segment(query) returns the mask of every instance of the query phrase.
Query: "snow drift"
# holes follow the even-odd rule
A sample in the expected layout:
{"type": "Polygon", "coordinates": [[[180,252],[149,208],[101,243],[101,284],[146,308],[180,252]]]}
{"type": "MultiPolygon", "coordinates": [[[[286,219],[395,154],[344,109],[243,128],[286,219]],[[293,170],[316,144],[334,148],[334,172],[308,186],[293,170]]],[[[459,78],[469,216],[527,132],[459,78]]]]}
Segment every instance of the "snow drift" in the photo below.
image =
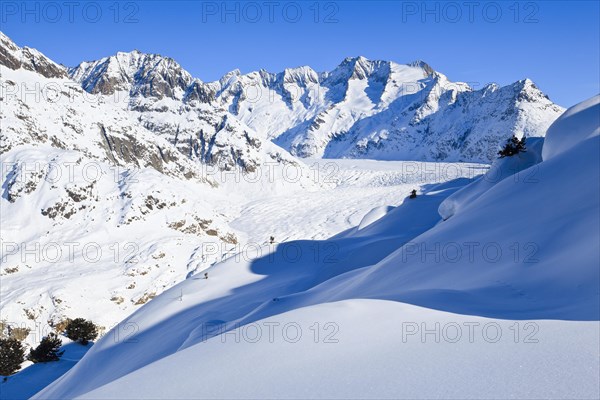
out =
{"type": "Polygon", "coordinates": [[[600,135],[600,94],[570,108],[564,113],[549,127],[543,149],[543,158],[547,160],[579,143],[587,138],[600,135]]]}
{"type": "Polygon", "coordinates": [[[533,168],[527,172],[522,172],[539,163],[542,159],[541,155],[543,139],[539,138],[529,138],[527,141],[527,151],[519,153],[514,156],[496,159],[487,173],[476,180],[476,181],[452,195],[442,202],[438,211],[442,218],[446,220],[456,213],[459,209],[473,201],[479,197],[498,183],[507,178],[528,180],[533,183],[537,169],[533,168]]]}

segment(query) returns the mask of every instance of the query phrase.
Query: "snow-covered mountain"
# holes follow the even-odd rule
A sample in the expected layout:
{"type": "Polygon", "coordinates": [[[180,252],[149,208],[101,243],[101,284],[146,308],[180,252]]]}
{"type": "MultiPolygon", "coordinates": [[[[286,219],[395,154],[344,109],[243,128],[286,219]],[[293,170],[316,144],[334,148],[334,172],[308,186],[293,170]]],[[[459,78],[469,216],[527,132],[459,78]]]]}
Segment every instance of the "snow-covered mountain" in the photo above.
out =
{"type": "Polygon", "coordinates": [[[207,100],[212,104],[224,105],[244,122],[292,153],[301,157],[398,159],[490,162],[496,155],[497,147],[513,134],[520,136],[541,136],[552,121],[564,110],[550,101],[531,81],[526,79],[505,87],[489,85],[479,90],[472,90],[466,83],[452,82],[422,61],[404,65],[384,61],[372,61],[360,57],[346,59],[332,72],[318,73],[307,67],[286,70],[282,73],[274,74],[262,71],[241,75],[236,70],[217,82],[207,84],[203,93],[215,93],[207,100]]]}
{"type": "Polygon", "coordinates": [[[532,139],[527,152],[496,160],[489,172],[473,180],[458,179],[428,187],[415,199],[406,198],[399,207],[377,208],[360,225],[323,241],[295,241],[264,249],[263,255],[242,261],[231,258],[208,269],[210,279],[188,279],[144,306],[92,347],[76,366],[33,398],[298,398],[509,398],[597,398],[600,394],[599,374],[600,264],[600,195],[597,184],[600,179],[600,95],[569,109],[550,127],[546,140],[532,139]],[[335,252],[315,253],[313,248],[335,248],[335,252]],[[301,249],[293,259],[286,257],[290,248],[301,249]]]}
{"type": "MultiPolygon", "coordinates": [[[[230,72],[218,81],[206,83],[194,78],[172,59],[134,51],[83,63],[69,70],[69,75],[88,92],[107,94],[125,91],[134,99],[129,107],[142,112],[141,120],[149,109],[167,113],[183,104],[190,108],[205,107],[225,110],[256,132],[261,141],[272,140],[281,147],[300,157],[400,159],[407,160],[490,162],[495,158],[498,146],[512,135],[542,136],[547,128],[564,110],[553,103],[528,78],[503,88],[490,84],[476,91],[464,83],[452,82],[422,61],[404,65],[386,61],[373,61],[362,57],[348,58],[332,71],[319,73],[306,66],[273,73],[262,70],[243,75],[237,70],[230,72]],[[153,106],[148,105],[148,98],[178,101],[153,101],[153,106]]],[[[157,124],[152,119],[146,123],[160,131],[180,132],[185,138],[198,132],[187,131],[185,126],[157,124]]],[[[169,138],[174,144],[182,141],[178,135],[169,138]]]]}
{"type": "MultiPolygon", "coordinates": [[[[36,343],[51,327],[68,317],[85,317],[108,329],[149,303],[131,319],[153,343],[161,342],[161,353],[117,345],[100,360],[98,354],[109,346],[105,338],[72,374],[79,376],[90,363],[108,368],[82,386],[69,383],[69,375],[46,392],[59,397],[84,394],[177,351],[198,344],[198,330],[189,325],[188,316],[198,323],[245,322],[281,312],[295,312],[294,304],[306,305],[310,313],[319,300],[392,299],[438,308],[419,297],[428,290],[461,291],[466,288],[438,286],[425,279],[414,293],[381,262],[423,232],[437,232],[453,225],[474,198],[485,198],[495,185],[483,180],[465,186],[487,170],[488,165],[459,163],[453,161],[488,162],[495,159],[499,144],[512,134],[539,137],[562,112],[528,79],[503,87],[491,85],[477,91],[463,83],[454,83],[422,61],[405,65],[350,57],[332,71],[320,73],[304,66],[279,73],[232,71],[216,82],[201,82],[170,58],[138,52],[122,53],[67,69],[32,48],[20,47],[0,32],[0,135],[1,189],[0,320],[33,328],[27,343],[36,343]],[[409,190],[419,188],[424,195],[418,205],[404,202],[409,190]],[[123,356],[122,368],[113,369],[113,350],[123,356]],[[270,236],[293,247],[275,247],[267,243],[270,236]],[[159,332],[174,338],[163,343],[152,334],[159,332]],[[208,283],[196,276],[212,267],[208,283]],[[368,278],[385,271],[381,285],[368,278]],[[295,249],[301,249],[299,262],[288,259],[295,249]],[[332,293],[319,289],[319,284],[336,286],[332,293]],[[262,258],[268,254],[283,258],[274,263],[262,258]],[[174,324],[167,329],[157,323],[171,319],[174,324]]],[[[540,164],[541,138],[528,140],[528,153],[509,169],[496,162],[491,170],[506,178],[519,169],[540,164]]],[[[452,301],[442,309],[499,318],[492,307],[481,313],[466,302],[452,301]]],[[[595,296],[594,287],[582,284],[576,303],[583,308],[595,296]]],[[[589,307],[576,314],[556,314],[532,307],[545,317],[589,319],[589,307]]],[[[507,276],[496,276],[500,291],[516,286],[507,276]]],[[[414,266],[407,269],[407,283],[419,276],[414,266]]],[[[585,259],[581,268],[592,279],[585,259]]],[[[499,212],[499,204],[486,205],[499,212]]],[[[494,284],[475,280],[474,285],[494,284]]],[[[530,195],[541,202],[541,194],[530,195]]]]}
{"type": "MultiPolygon", "coordinates": [[[[68,317],[86,317],[108,329],[153,297],[225,257],[261,244],[273,234],[278,240],[327,237],[356,223],[374,205],[397,204],[413,185],[449,180],[442,174],[408,177],[401,168],[387,167],[384,171],[356,170],[352,164],[340,171],[339,164],[306,165],[237,119],[226,107],[203,103],[184,85],[198,85],[171,60],[135,53],[121,54],[98,63],[85,74],[91,77],[96,69],[95,84],[83,84],[92,94],[68,76],[74,72],[54,62],[33,49],[19,47],[4,35],[0,36],[0,135],[2,196],[0,206],[2,220],[0,270],[1,281],[1,320],[31,328],[28,344],[39,342],[41,333],[68,317]]],[[[473,174],[471,167],[459,167],[459,176],[473,174]]]]}
{"type": "Polygon", "coordinates": [[[250,128],[222,108],[206,106],[191,107],[181,102],[186,86],[193,81],[172,59],[138,53],[122,53],[94,64],[86,74],[71,70],[71,76],[81,79],[81,87],[68,78],[69,70],[53,62],[37,51],[25,47],[21,49],[0,32],[0,64],[3,68],[4,86],[3,102],[3,118],[7,118],[2,134],[2,147],[5,151],[19,144],[32,142],[49,143],[61,148],[85,148],[86,152],[100,159],[108,159],[120,165],[148,166],[158,170],[190,177],[198,176],[202,165],[214,166],[220,170],[232,170],[238,167],[247,172],[255,172],[258,167],[266,163],[291,164],[298,168],[302,166],[285,151],[268,141],[263,140],[250,128]]]}
{"type": "Polygon", "coordinates": [[[22,68],[30,71],[34,71],[47,78],[59,78],[67,76],[66,69],[62,66],[50,60],[37,50],[26,46],[21,48],[9,39],[4,33],[0,32],[0,55],[1,65],[13,70],[22,68]]]}
{"type": "MultiPolygon", "coordinates": [[[[2,240],[18,246],[3,249],[3,312],[14,322],[37,320],[53,323],[76,312],[72,308],[86,286],[80,280],[84,259],[64,283],[38,297],[11,288],[23,282],[40,288],[48,268],[72,270],[74,264],[22,258],[23,248],[69,242],[99,243],[107,255],[114,244],[98,239],[93,232],[107,232],[116,243],[137,243],[128,259],[145,260],[146,266],[134,268],[145,276],[156,254],[170,258],[168,273],[156,270],[156,279],[131,279],[131,263],[121,257],[96,263],[95,273],[122,274],[112,288],[101,288],[98,294],[86,293],[90,300],[79,313],[98,319],[90,304],[118,307],[120,311],[102,313],[99,322],[108,326],[123,318],[145,298],[151,297],[193,272],[208,267],[237,243],[244,244],[257,229],[236,221],[241,206],[267,194],[292,196],[298,190],[310,190],[342,183],[348,178],[315,179],[315,170],[299,161],[284,148],[302,156],[488,160],[495,154],[497,142],[512,133],[540,135],[559,110],[527,80],[509,87],[473,91],[465,84],[451,82],[422,62],[407,65],[349,57],[332,72],[318,73],[308,67],[288,69],[278,75],[261,71],[243,75],[235,70],[216,82],[206,83],[194,78],[171,58],[132,51],[66,69],[32,48],[18,46],[0,32],[1,117],[0,146],[2,153],[2,240]],[[207,256],[196,241],[219,244],[221,252],[207,256]],[[23,214],[36,223],[23,230],[23,214]],[[149,231],[156,233],[152,238],[141,238],[149,231]],[[80,289],[64,291],[68,284],[80,289]]],[[[362,185],[393,188],[407,183],[397,170],[394,178],[375,183],[367,181],[362,185]]],[[[355,216],[369,208],[369,196],[357,203],[352,197],[355,216]]],[[[309,237],[325,237],[328,227],[319,222],[309,237]]],[[[448,179],[443,175],[410,180],[417,184],[448,179]]],[[[280,233],[292,239],[301,233],[295,225],[280,233]]],[[[340,171],[320,165],[323,178],[340,171]]],[[[347,218],[339,227],[348,227],[353,222],[347,218]]]]}
{"type": "MultiPolygon", "coordinates": [[[[87,93],[106,95],[115,107],[109,112],[118,114],[122,108],[137,127],[142,127],[167,141],[188,159],[230,170],[236,166],[252,172],[264,161],[294,162],[280,147],[300,157],[363,158],[406,160],[489,162],[495,158],[498,146],[512,135],[541,136],[550,124],[564,110],[551,102],[528,78],[503,88],[492,84],[476,91],[464,83],[452,82],[423,62],[402,65],[386,61],[371,61],[363,57],[347,58],[331,72],[317,73],[309,67],[287,69],[281,73],[269,73],[263,70],[242,75],[236,70],[215,82],[205,83],[193,77],[171,58],[138,52],[121,53],[72,68],[61,67],[34,49],[17,47],[8,37],[0,33],[0,63],[12,71],[20,68],[36,72],[46,78],[72,78],[87,93]]],[[[116,145],[131,153],[131,141],[121,137],[116,145]]],[[[99,132],[111,132],[104,124],[99,124],[99,132]]],[[[150,149],[153,158],[166,156],[150,149]]],[[[70,85],[67,96],[78,89],[70,85]]]]}
{"type": "MultiPolygon", "coordinates": [[[[0,209],[2,220],[0,266],[2,320],[33,329],[27,343],[39,342],[40,334],[34,327],[44,330],[67,317],[83,315],[106,327],[112,326],[148,300],[189,275],[205,268],[248,240],[246,234],[230,225],[238,216],[240,203],[283,191],[291,195],[301,189],[310,190],[319,187],[308,167],[271,142],[258,139],[255,132],[226,111],[213,107],[190,107],[171,98],[132,96],[127,92],[90,94],[68,76],[68,69],[51,61],[41,53],[26,47],[21,48],[0,33],[0,135],[2,195],[0,209]],[[85,249],[98,250],[90,260],[85,249]],[[285,172],[294,173],[294,180],[286,179],[285,172]],[[207,246],[213,246],[217,251],[207,252],[207,246]]],[[[154,96],[158,84],[151,83],[154,96]]]]}

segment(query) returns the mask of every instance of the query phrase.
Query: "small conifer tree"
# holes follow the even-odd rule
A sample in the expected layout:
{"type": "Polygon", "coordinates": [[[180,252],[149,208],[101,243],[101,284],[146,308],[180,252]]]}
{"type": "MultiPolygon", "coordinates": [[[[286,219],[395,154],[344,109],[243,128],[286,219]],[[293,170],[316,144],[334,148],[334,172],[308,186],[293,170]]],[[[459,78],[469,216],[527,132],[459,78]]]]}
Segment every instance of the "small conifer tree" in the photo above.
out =
{"type": "Polygon", "coordinates": [[[0,339],[0,375],[7,376],[11,375],[18,371],[24,360],[24,354],[25,354],[23,346],[17,339],[11,338],[0,339]]]}
{"type": "Polygon", "coordinates": [[[518,139],[514,134],[506,143],[503,149],[498,152],[499,158],[509,157],[517,154],[521,152],[526,152],[525,142],[526,140],[525,135],[522,139],[518,139]]]}
{"type": "Polygon", "coordinates": [[[77,342],[81,343],[83,345],[87,345],[91,341],[95,339],[98,335],[97,326],[91,321],[86,320],[83,318],[76,318],[69,322],[65,331],[66,336],[70,339],[77,342]]]}
{"type": "Polygon", "coordinates": [[[48,336],[44,337],[40,343],[36,348],[31,350],[28,359],[35,363],[41,362],[45,362],[58,361],[60,357],[65,352],[58,352],[62,344],[62,340],[54,333],[50,333],[48,336]]]}

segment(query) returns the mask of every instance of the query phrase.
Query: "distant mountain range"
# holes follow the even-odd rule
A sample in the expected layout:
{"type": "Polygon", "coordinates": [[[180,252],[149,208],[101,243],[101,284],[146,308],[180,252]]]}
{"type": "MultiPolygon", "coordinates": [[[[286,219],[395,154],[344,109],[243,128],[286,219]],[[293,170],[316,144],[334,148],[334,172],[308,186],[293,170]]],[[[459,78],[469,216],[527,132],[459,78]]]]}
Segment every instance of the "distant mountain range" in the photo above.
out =
{"type": "MultiPolygon", "coordinates": [[[[122,53],[69,68],[55,63],[36,50],[26,47],[20,48],[4,35],[0,34],[0,64],[11,69],[29,69],[47,78],[75,81],[86,92],[121,99],[103,110],[132,119],[123,128],[135,132],[142,129],[151,143],[155,135],[165,140],[146,145],[146,165],[150,158],[177,159],[180,171],[191,173],[183,164],[191,163],[218,164],[223,170],[237,166],[250,171],[266,160],[295,162],[288,156],[323,158],[363,158],[401,160],[492,162],[499,147],[510,135],[542,136],[547,128],[565,109],[555,104],[527,78],[503,87],[491,84],[477,91],[465,83],[453,82],[421,61],[404,65],[388,61],[373,61],[362,57],[348,58],[332,71],[319,73],[308,67],[291,68],[279,73],[272,73],[262,70],[243,75],[238,70],[230,72],[217,81],[207,83],[193,77],[171,58],[138,52],[122,53]],[[161,148],[161,154],[155,154],[153,147],[161,148]]],[[[109,135],[112,127],[102,124],[108,135],[104,145],[122,147],[125,153],[135,153],[125,139],[117,141],[109,135]]],[[[56,114],[68,114],[67,108],[58,108],[56,114]]]]}

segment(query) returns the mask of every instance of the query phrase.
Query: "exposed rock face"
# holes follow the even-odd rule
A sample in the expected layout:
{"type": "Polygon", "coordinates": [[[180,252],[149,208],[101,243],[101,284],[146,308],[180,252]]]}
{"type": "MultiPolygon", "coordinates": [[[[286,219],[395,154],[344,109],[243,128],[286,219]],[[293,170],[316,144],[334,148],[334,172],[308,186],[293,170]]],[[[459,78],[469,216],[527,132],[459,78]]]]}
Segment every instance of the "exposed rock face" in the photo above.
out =
{"type": "MultiPolygon", "coordinates": [[[[99,124],[99,131],[103,140],[100,141],[102,147],[106,152],[106,157],[116,165],[133,165],[137,167],[150,167],[162,173],[167,172],[164,165],[173,162],[177,162],[177,156],[174,156],[169,148],[162,149],[158,143],[155,148],[142,144],[132,135],[127,133],[122,135],[114,135],[107,131],[103,124],[99,124]],[[140,160],[144,160],[145,164],[140,164],[140,160]]],[[[193,171],[189,171],[188,177],[193,176],[193,171]]]]}
{"type": "Polygon", "coordinates": [[[15,70],[22,68],[27,70],[34,71],[47,78],[67,78],[67,68],[57,64],[50,60],[37,50],[27,47],[20,48],[13,43],[7,36],[0,32],[0,64],[8,68],[15,70]]]}
{"type": "Polygon", "coordinates": [[[144,54],[136,50],[130,53],[119,52],[114,56],[91,62],[84,62],[77,67],[69,70],[70,75],[74,80],[79,81],[84,89],[91,93],[100,93],[106,95],[113,94],[117,91],[131,91],[132,96],[138,94],[147,97],[164,98],[162,97],[176,98],[181,96],[192,82],[192,76],[173,60],[158,55],[144,54]]]}

